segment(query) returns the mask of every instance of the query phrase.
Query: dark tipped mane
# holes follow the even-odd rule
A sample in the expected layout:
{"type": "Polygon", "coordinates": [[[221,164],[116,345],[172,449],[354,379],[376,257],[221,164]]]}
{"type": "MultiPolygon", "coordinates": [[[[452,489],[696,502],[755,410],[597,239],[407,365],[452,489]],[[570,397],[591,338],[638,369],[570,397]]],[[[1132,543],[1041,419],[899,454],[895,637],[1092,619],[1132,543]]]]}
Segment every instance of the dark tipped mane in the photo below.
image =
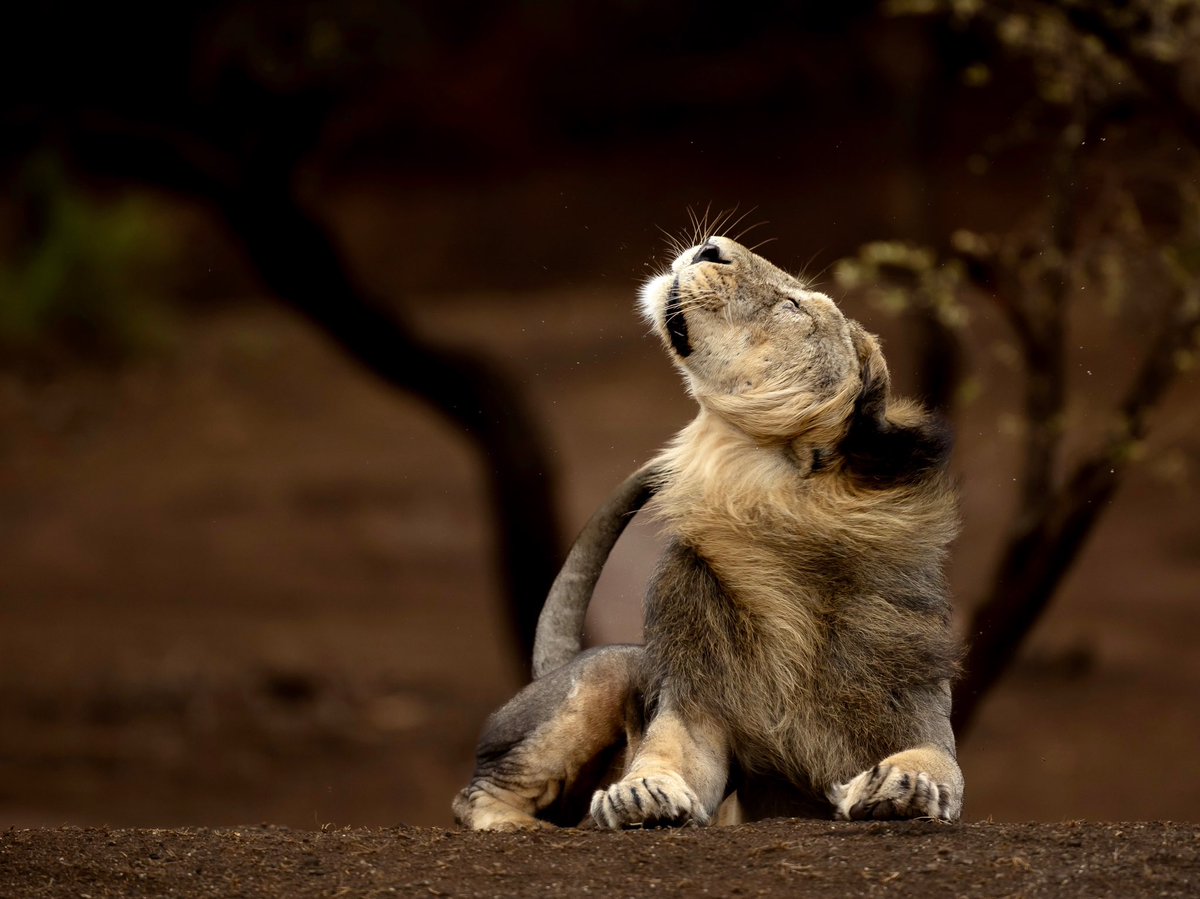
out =
{"type": "Polygon", "coordinates": [[[912,422],[899,423],[878,412],[879,401],[872,402],[865,393],[858,403],[848,431],[839,447],[847,472],[853,477],[869,485],[882,488],[917,482],[947,466],[953,445],[953,434],[948,422],[939,414],[923,413],[912,422]]]}

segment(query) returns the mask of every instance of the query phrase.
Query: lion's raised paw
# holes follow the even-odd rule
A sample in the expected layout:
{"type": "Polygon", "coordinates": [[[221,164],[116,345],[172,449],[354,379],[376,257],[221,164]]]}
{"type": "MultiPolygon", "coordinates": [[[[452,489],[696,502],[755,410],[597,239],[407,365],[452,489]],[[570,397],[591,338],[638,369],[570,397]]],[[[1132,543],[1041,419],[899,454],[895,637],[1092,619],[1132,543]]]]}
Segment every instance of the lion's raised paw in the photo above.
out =
{"type": "Polygon", "coordinates": [[[591,806],[591,815],[597,826],[610,829],[637,827],[678,826],[691,823],[708,824],[708,816],[696,795],[679,775],[670,773],[640,777],[630,777],[594,794],[591,806]]]}

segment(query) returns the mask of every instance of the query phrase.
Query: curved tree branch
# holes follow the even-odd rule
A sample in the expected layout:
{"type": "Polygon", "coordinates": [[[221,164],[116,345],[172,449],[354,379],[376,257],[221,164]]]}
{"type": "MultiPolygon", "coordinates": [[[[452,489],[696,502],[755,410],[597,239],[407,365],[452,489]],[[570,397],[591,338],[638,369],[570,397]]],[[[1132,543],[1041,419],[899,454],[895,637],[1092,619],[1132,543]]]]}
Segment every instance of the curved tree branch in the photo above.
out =
{"type": "Polygon", "coordinates": [[[249,260],[270,291],[324,332],[361,366],[393,387],[412,393],[463,430],[475,446],[487,479],[504,592],[514,637],[524,662],[531,658],[538,614],[561,559],[554,475],[545,437],[520,388],[502,366],[480,354],[438,346],[416,335],[395,309],[371,296],[357,283],[336,247],[335,237],[297,201],[292,185],[300,149],[309,145],[303,135],[285,127],[272,130],[273,142],[261,145],[249,160],[236,160],[199,139],[159,129],[107,120],[72,133],[69,143],[78,159],[90,171],[129,178],[196,196],[213,204],[246,250],[249,260]]]}
{"type": "Polygon", "coordinates": [[[357,362],[392,386],[411,392],[464,430],[476,447],[488,484],[504,587],[515,637],[523,660],[531,658],[538,613],[560,561],[558,517],[554,502],[554,477],[545,438],[520,389],[501,366],[479,354],[439,347],[419,339],[390,308],[369,299],[355,285],[334,249],[334,239],[287,194],[263,195],[251,192],[227,202],[226,211],[264,281],[277,296],[324,331],[357,362]]]}
{"type": "Polygon", "coordinates": [[[962,679],[956,684],[952,717],[956,733],[965,734],[974,719],[982,699],[1012,663],[1023,640],[1040,617],[1123,479],[1136,443],[1145,437],[1148,417],[1179,374],[1178,355],[1195,351],[1200,339],[1200,295],[1194,289],[1181,291],[1147,352],[1120,407],[1123,417],[1114,433],[1095,453],[1078,464],[1064,486],[1052,495],[1044,513],[1034,525],[1008,542],[992,589],[975,613],[968,633],[972,639],[962,679]]]}
{"type": "MultiPolygon", "coordinates": [[[[1065,389],[1063,369],[1063,314],[1065,270],[1061,263],[1048,270],[1036,296],[1025,297],[1019,284],[1006,284],[1004,267],[983,258],[968,260],[967,273],[996,300],[1018,338],[1026,363],[1025,413],[1029,429],[1022,471],[1022,497],[988,593],[975,611],[968,631],[970,644],[963,677],[954,688],[953,721],[956,733],[965,734],[986,695],[1014,660],[1022,642],[1040,618],[1122,480],[1134,445],[1145,436],[1148,416],[1177,375],[1177,354],[1193,350],[1199,337],[1200,308],[1192,278],[1181,278],[1177,298],[1119,407],[1122,420],[1116,431],[1099,449],[1076,466],[1064,482],[1057,482],[1053,471],[1060,441],[1058,420],[1065,389]]],[[[1125,63],[1188,139],[1200,147],[1200,113],[1183,97],[1177,69],[1138,53],[1131,35],[1114,26],[1103,10],[1088,4],[1070,3],[1056,6],[1073,28],[1099,38],[1108,52],[1125,63]]],[[[1083,131],[1098,121],[1098,112],[1082,119],[1077,108],[1076,136],[1068,131],[1057,152],[1051,230],[1059,259],[1067,259],[1075,238],[1076,212],[1073,208],[1073,160],[1083,131]]],[[[1036,1],[1030,4],[998,4],[986,8],[989,23],[1007,8],[1049,7],[1036,1]]]]}

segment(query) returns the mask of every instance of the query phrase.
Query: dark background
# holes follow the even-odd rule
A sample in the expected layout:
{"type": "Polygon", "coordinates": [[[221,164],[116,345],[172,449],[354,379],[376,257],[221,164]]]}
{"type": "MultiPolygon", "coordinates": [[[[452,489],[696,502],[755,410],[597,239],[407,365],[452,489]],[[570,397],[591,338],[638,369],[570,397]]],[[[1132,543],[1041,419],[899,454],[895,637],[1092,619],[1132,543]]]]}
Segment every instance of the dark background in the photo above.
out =
{"type": "MultiPolygon", "coordinates": [[[[930,393],[930,372],[948,381],[966,525],[950,570],[963,626],[990,586],[1021,479],[1023,362],[1001,303],[963,281],[948,352],[899,293],[850,287],[836,262],[870,241],[900,241],[952,255],[959,229],[1013,236],[1063,227],[1045,207],[1069,185],[1074,250],[1062,364],[1067,387],[1059,477],[1100,438],[1170,306],[1155,267],[1168,248],[1185,261],[1196,236],[1196,166],[1186,101],[1091,60],[1041,4],[984,4],[994,17],[895,16],[876,3],[626,3],[237,3],[81,9],[54,3],[20,7],[0,38],[4,186],[0,210],[0,824],[449,823],[449,798],[468,778],[477,728],[525,677],[504,592],[517,584],[491,511],[505,474],[463,404],[450,411],[427,391],[428,344],[491,360],[475,383],[498,371],[531,424],[508,448],[534,459],[558,550],[614,485],[686,422],[693,409],[668,361],[633,311],[637,285],[667,257],[665,233],[691,235],[690,216],[732,210],[771,261],[812,278],[884,340],[898,390],[930,393]],[[1094,110],[1087,154],[1064,176],[1063,133],[1082,105],[1094,110]],[[338,331],[339,314],[360,307],[384,312],[378,326],[338,331]]],[[[1200,425],[1190,354],[1179,348],[1173,379],[1053,602],[961,742],[970,818],[1195,819],[1200,790],[1192,759],[1200,734],[1200,531],[1195,508],[1200,425]]],[[[656,554],[654,525],[638,522],[620,546],[598,592],[591,638],[636,639],[640,590],[656,554]]],[[[1185,23],[1166,30],[1189,48],[1185,23]]]]}

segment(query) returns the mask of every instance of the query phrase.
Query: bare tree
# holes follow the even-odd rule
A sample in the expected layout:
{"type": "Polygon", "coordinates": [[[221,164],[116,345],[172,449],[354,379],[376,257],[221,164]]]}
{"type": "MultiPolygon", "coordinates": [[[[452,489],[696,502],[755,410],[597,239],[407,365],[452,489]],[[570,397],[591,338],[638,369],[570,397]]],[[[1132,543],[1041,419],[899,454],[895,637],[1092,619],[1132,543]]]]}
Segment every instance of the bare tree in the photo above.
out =
{"type": "Polygon", "coordinates": [[[1200,171],[1200,117],[1183,88],[1200,30],[1200,4],[1177,4],[1166,33],[1151,4],[1111,7],[1103,3],[942,3],[942,13],[982,32],[1030,66],[1059,125],[1047,181],[1048,199],[1035,226],[1003,235],[955,234],[936,250],[897,244],[870,244],[840,266],[841,281],[851,288],[876,279],[917,309],[942,309],[945,322],[962,323],[953,312],[963,290],[972,289],[997,307],[1012,332],[1023,370],[1022,397],[1023,429],[1016,509],[1004,533],[996,568],[975,605],[966,628],[969,646],[954,702],[954,723],[959,734],[967,732],[984,698],[1009,666],[1051,601],[1121,483],[1148,432],[1152,412],[1181,370],[1189,365],[1200,339],[1200,286],[1194,252],[1196,227],[1200,225],[1200,197],[1182,187],[1200,171]],[[1157,306],[1159,318],[1125,393],[1116,401],[1110,433],[1068,467],[1062,463],[1067,389],[1067,307],[1088,279],[1110,296],[1128,293],[1123,266],[1139,265],[1139,301],[1148,312],[1157,306]],[[1111,124],[1148,103],[1194,151],[1171,156],[1158,175],[1177,188],[1178,207],[1166,216],[1168,223],[1147,224],[1139,185],[1112,175],[1115,148],[1107,146],[1108,189],[1085,201],[1079,187],[1095,176],[1093,158],[1111,124]],[[1157,292],[1157,304],[1145,302],[1157,292]]]}
{"type": "Polygon", "coordinates": [[[327,10],[237,7],[211,11],[195,3],[165,15],[170,27],[150,43],[130,42],[119,23],[97,22],[99,33],[117,43],[104,91],[73,82],[73,68],[52,71],[68,84],[35,82],[25,104],[6,103],[2,109],[13,140],[0,157],[19,158],[31,147],[51,146],[83,175],[161,188],[207,206],[244,250],[254,272],[271,293],[310,322],[367,371],[393,387],[416,396],[457,427],[473,446],[487,482],[501,578],[519,658],[530,659],[538,612],[561,558],[554,472],[547,439],[521,387],[503,366],[483,353],[443,347],[415,333],[396,298],[382,299],[363,287],[331,230],[300,187],[318,164],[324,136],[353,98],[367,94],[379,68],[355,54],[314,57],[309,42],[295,46],[293,31],[328,24],[327,10]],[[256,32],[256,44],[243,47],[240,35],[256,32]]]}

